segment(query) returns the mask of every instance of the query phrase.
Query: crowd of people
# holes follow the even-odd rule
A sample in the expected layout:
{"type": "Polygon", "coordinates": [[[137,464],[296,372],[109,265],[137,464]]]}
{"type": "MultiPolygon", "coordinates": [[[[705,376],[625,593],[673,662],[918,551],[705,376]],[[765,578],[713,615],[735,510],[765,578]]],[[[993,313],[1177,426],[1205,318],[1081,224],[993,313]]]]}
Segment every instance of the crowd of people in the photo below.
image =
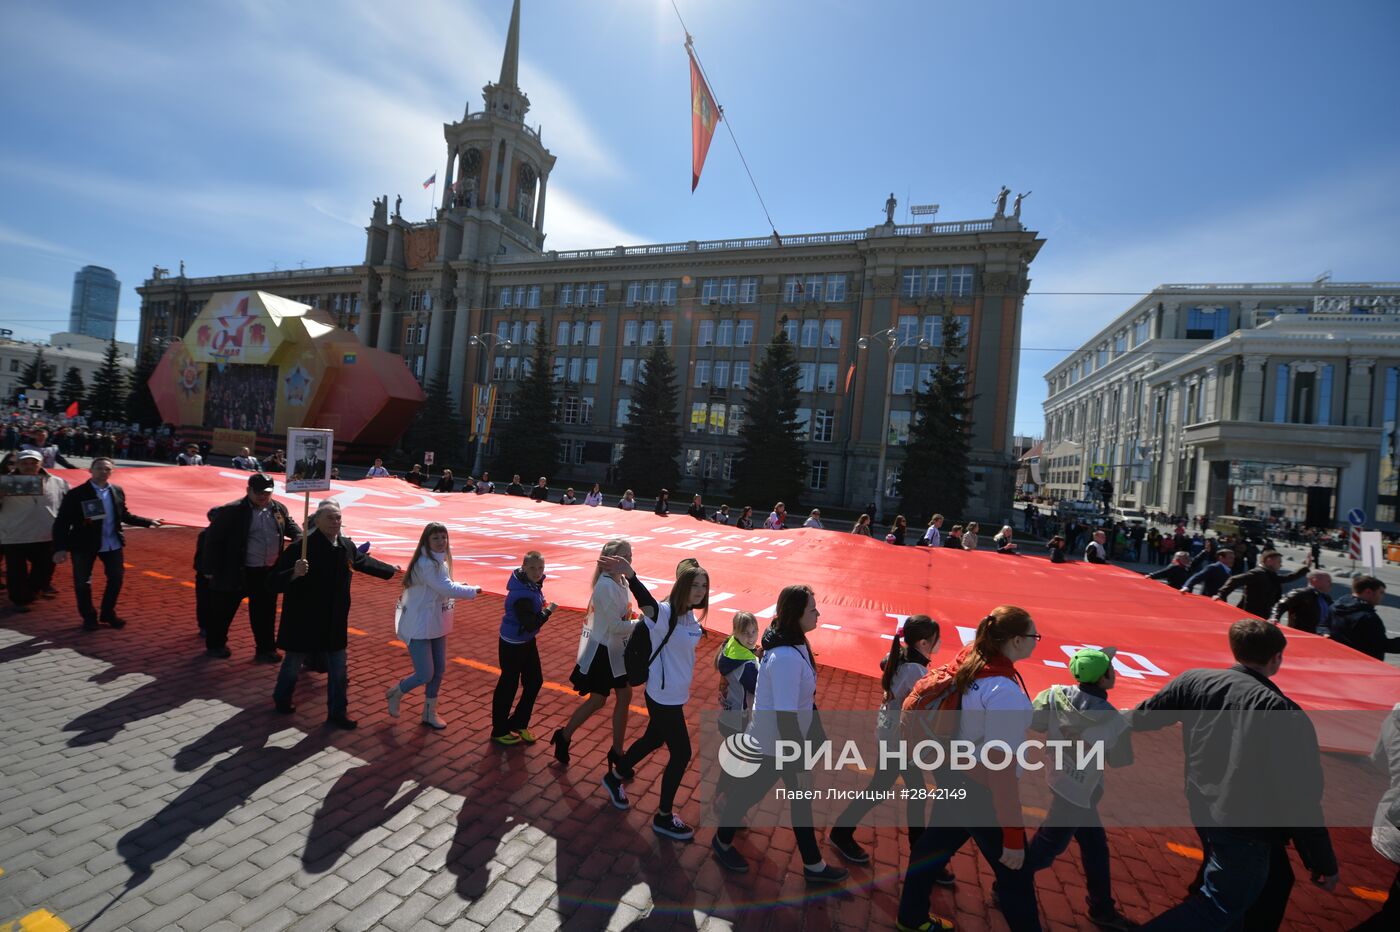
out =
{"type": "MultiPolygon", "coordinates": [[[[633,544],[618,538],[601,547],[570,681],[583,701],[549,741],[557,766],[570,767],[583,723],[613,701],[605,768],[597,777],[609,805],[625,811],[636,803],[635,774],[655,753],[665,751],[651,825],[657,836],[684,842],[696,835],[677,798],[693,756],[689,721],[713,695],[722,735],[745,734],[762,753],[756,774],[722,783],[710,854],[725,871],[744,874],[764,852],[737,838],[747,813],[781,780],[793,791],[810,785],[810,777],[778,766],[778,738],[819,739],[818,678],[808,636],[821,618],[817,593],[807,584],[782,587],[766,629],[746,611],[733,614],[731,634],[712,654],[700,654],[712,580],[697,559],[682,559],[666,597],[655,596],[633,571],[633,544]],[[629,742],[632,695],[641,688],[648,715],[644,731],[629,742]]],[[[447,729],[440,705],[455,603],[476,598],[481,587],[456,579],[448,527],[427,523],[406,569],[377,560],[345,534],[340,505],[323,500],[303,528],[273,498],[274,479],[250,471],[245,496],[212,509],[196,543],[196,614],[207,658],[228,660],[231,623],[246,598],[254,660],[279,666],[270,694],[273,712],[291,715],[300,671],[310,666],[327,673],[327,725],[352,730],[347,661],[352,572],[401,582],[393,625],[407,647],[409,670],[383,696],[390,717],[421,687],[423,727],[447,729]]],[[[929,712],[966,711],[949,736],[980,746],[1089,719],[1110,741],[1109,766],[1131,762],[1131,733],[1179,724],[1192,709],[1298,710],[1273,682],[1288,644],[1276,625],[1260,617],[1238,621],[1227,631],[1234,667],[1184,672],[1125,716],[1107,698],[1115,683],[1112,649],[1082,648],[1069,659],[1069,682],[1030,696],[1017,669],[1040,645],[1035,619],[1017,606],[999,605],[979,621],[974,639],[941,666],[931,662],[943,632],[930,616],[909,616],[882,665],[879,729],[888,738],[929,712]]],[[[1103,774],[1059,771],[1049,779],[1054,801],[1041,828],[1027,835],[1014,771],[887,769],[884,764],[871,777],[871,788],[939,786],[967,801],[944,816],[924,803],[904,805],[909,852],[896,925],[899,930],[951,930],[952,919],[929,914],[931,888],[959,883],[947,863],[970,840],[993,871],[995,901],[1013,930],[1041,928],[1034,878],[1075,841],[1081,851],[1090,921],[1107,930],[1136,927],[1115,903],[1110,872],[1110,837],[1097,817],[1103,774]]],[[[122,582],[123,525],[156,526],[161,522],[129,513],[108,457],[93,460],[89,480],[73,488],[45,468],[58,450],[30,443],[15,457],[15,478],[0,501],[0,526],[11,606],[24,613],[38,599],[54,597],[54,565],[70,561],[83,630],[125,627],[117,607],[122,582]],[[92,574],[99,561],[107,576],[100,608],[93,605],[92,574]]],[[[1184,728],[1187,791],[1205,854],[1198,881],[1152,929],[1280,928],[1293,881],[1286,848],[1291,841],[1319,886],[1334,889],[1340,872],[1325,829],[1252,830],[1231,819],[1239,773],[1214,771],[1218,757],[1202,752],[1222,735],[1184,728]]],[[[1353,579],[1353,595],[1332,602],[1317,571],[1281,574],[1279,554],[1266,550],[1253,570],[1234,574],[1235,550],[1220,546],[1193,571],[1190,551],[1177,551],[1161,579],[1188,591],[1208,569],[1217,599],[1241,589],[1244,611],[1370,646],[1374,657],[1400,648],[1374,614],[1385,586],[1372,576],[1353,579]],[[1282,584],[1305,573],[1310,585],[1284,594],[1282,584]]],[[[499,677],[492,699],[490,741],[508,749],[541,741],[532,724],[543,683],[539,639],[554,616],[541,553],[529,550],[508,577],[498,635],[499,677]]],[[[802,793],[792,793],[792,822],[805,880],[814,888],[840,887],[850,876],[840,865],[871,861],[855,833],[870,807],[855,803],[834,820],[824,848],[802,793]]],[[[1322,782],[1302,774],[1317,765],[1315,734],[1301,717],[1288,773],[1253,767],[1247,778],[1271,781],[1303,811],[1320,811],[1322,782]]],[[[1392,785],[1378,816],[1377,850],[1400,854],[1400,711],[1388,722],[1392,785]]],[[[943,516],[935,516],[919,543],[977,549],[980,529],[974,522],[942,534],[943,516]]],[[[1240,718],[1224,740],[1252,755],[1260,739],[1240,718]]],[[[1391,927],[1400,907],[1400,874],[1374,928],[1391,927]]],[[[1014,551],[1011,527],[993,537],[997,550],[1014,551]]],[[[786,527],[786,510],[778,502],[764,525],[786,527]]],[[[469,480],[477,495],[495,491],[488,474],[469,480]]],[[[714,521],[696,495],[693,518],[714,521]]],[[[1108,553],[1101,530],[1086,547],[1108,553]]],[[[506,493],[530,496],[516,475],[506,493]]],[[[601,504],[597,486],[578,503],[601,504]]],[[[670,496],[662,494],[656,512],[667,514],[670,496]]],[[[819,510],[804,523],[821,527],[819,510]]],[[[754,520],[747,506],[735,522],[754,520]]]]}

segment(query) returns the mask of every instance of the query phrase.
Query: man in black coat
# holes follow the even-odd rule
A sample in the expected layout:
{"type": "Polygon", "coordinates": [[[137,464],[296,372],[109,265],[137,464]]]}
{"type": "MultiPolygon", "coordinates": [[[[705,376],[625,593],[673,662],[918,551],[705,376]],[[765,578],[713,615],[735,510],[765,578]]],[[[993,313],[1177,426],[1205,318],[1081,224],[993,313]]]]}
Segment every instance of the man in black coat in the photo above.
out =
{"type": "Polygon", "coordinates": [[[1332,609],[1330,638],[1378,660],[1384,660],[1385,654],[1400,652],[1400,636],[1389,636],[1386,627],[1374,608],[1384,599],[1386,585],[1375,577],[1364,575],[1352,579],[1352,595],[1338,599],[1332,609]]]}
{"type": "Polygon", "coordinates": [[[340,534],[342,519],[340,506],[332,501],[322,501],[314,516],[314,529],[307,534],[305,559],[301,558],[300,547],[289,547],[278,560],[268,581],[272,590],[285,592],[276,645],[286,651],[273,693],[276,711],[287,715],[293,712],[292,698],[298,673],[308,654],[324,655],[328,675],[327,724],[344,729],[355,729],[357,722],[347,717],[347,652],[352,570],[390,580],[401,568],[383,563],[359,551],[352,540],[340,534]]]}
{"type": "Polygon", "coordinates": [[[1315,569],[1307,574],[1307,586],[1294,589],[1285,594],[1276,604],[1270,616],[1271,621],[1284,624],[1295,629],[1317,634],[1326,634],[1330,628],[1332,600],[1330,594],[1332,579],[1328,573],[1315,569]]]}
{"type": "Polygon", "coordinates": [[[201,570],[209,589],[205,624],[207,657],[226,659],[232,655],[227,647],[228,631],[243,598],[248,598],[248,614],[255,642],[255,661],[271,664],[281,659],[275,648],[275,633],[277,594],[267,587],[267,579],[282,550],[284,540],[296,545],[303,535],[299,524],[291,518],[286,508],[272,498],[274,482],[268,475],[254,474],[248,478],[248,495],[218,508],[205,534],[201,557],[201,570]]]}
{"type": "Polygon", "coordinates": [[[1190,897],[1152,922],[1154,928],[1226,929],[1276,929],[1281,926],[1294,878],[1285,846],[1291,841],[1316,884],[1330,891],[1338,884],[1338,865],[1323,818],[1324,781],[1316,733],[1307,715],[1272,682],[1282,664],[1287,640],[1277,626],[1261,619],[1243,619],[1230,626],[1229,645],[1238,664],[1228,669],[1194,669],[1179,675],[1129,715],[1133,730],[1153,730],[1181,723],[1187,800],[1205,855],[1190,897]]]}
{"type": "Polygon", "coordinates": [[[1283,557],[1277,551],[1269,550],[1261,554],[1259,565],[1247,571],[1233,575],[1225,582],[1214,596],[1216,600],[1225,601],[1232,592],[1242,587],[1245,595],[1239,604],[1241,609],[1262,618],[1267,618],[1281,597],[1283,584],[1293,582],[1305,576],[1310,566],[1310,560],[1301,568],[1293,572],[1284,574],[1279,573],[1283,557]]]}
{"type": "Polygon", "coordinates": [[[1190,552],[1182,550],[1175,553],[1170,564],[1164,569],[1149,574],[1147,578],[1164,582],[1175,589],[1182,589],[1190,575],[1189,565],[1191,561],[1190,552]]]}
{"type": "Polygon", "coordinates": [[[71,554],[75,596],[84,631],[97,631],[100,621],[116,629],[124,627],[126,622],[115,613],[124,578],[124,545],[123,524],[147,527],[160,527],[161,521],[131,514],[127,509],[123,489],[109,481],[115,465],[109,457],[96,457],[89,466],[90,480],[70,490],[62,500],[53,526],[54,564],[62,564],[71,554]],[[102,563],[106,580],[100,613],[94,609],[92,598],[92,579],[95,564],[99,559],[102,563]]]}

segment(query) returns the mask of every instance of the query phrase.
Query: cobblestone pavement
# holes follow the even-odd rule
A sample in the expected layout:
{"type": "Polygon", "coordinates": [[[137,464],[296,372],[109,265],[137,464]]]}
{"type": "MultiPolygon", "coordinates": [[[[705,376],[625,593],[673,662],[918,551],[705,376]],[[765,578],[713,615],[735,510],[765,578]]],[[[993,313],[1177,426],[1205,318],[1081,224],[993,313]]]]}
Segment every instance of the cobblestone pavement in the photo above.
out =
{"type": "MultiPolygon", "coordinates": [[[[323,728],[324,678],[304,675],[294,716],[274,715],[269,697],[275,668],[255,664],[244,615],[235,622],[232,661],[207,660],[195,633],[190,562],[194,530],[131,531],[123,629],[81,633],[66,566],[56,576],[61,595],[28,615],[0,615],[0,929],[40,927],[46,920],[94,930],[355,930],[624,928],[893,929],[902,860],[902,831],[863,829],[861,839],[874,842],[874,864],[857,869],[844,892],[808,896],[791,832],[755,829],[740,838],[757,869],[743,878],[725,874],[708,858],[708,829],[689,845],[660,840],[647,828],[661,767],[654,758],[639,768],[632,813],[613,811],[599,789],[608,722],[599,714],[575,738],[573,765],[563,772],[546,744],[505,749],[486,742],[500,600],[487,595],[459,609],[440,710],[451,726],[438,734],[416,724],[422,698],[409,697],[399,720],[388,719],[382,697],[389,683],[409,670],[406,654],[392,639],[392,607],[398,584],[357,577],[351,645],[351,714],[361,722],[354,733],[323,728]]],[[[1143,920],[1179,897],[1196,869],[1194,833],[1112,831],[1116,893],[1126,913],[1143,920]]],[[[1366,830],[1336,832],[1344,885],[1333,895],[1311,887],[1300,864],[1289,919],[1293,929],[1344,929],[1373,911],[1394,870],[1371,850],[1366,830]]],[[[578,614],[562,612],[541,636],[547,685],[537,707],[536,731],[545,738],[572,713],[578,698],[565,686],[577,643],[578,614]]],[[[1005,927],[990,905],[990,870],[966,851],[953,862],[959,885],[936,891],[933,905],[969,929],[1005,927]]],[[[1091,928],[1083,916],[1084,885],[1076,852],[1039,877],[1041,907],[1049,928],[1091,928]]],[[[824,708],[870,709],[878,703],[876,681],[822,668],[819,694],[824,708]]],[[[678,810],[693,821],[695,775],[693,766],[682,788],[678,810]]]]}

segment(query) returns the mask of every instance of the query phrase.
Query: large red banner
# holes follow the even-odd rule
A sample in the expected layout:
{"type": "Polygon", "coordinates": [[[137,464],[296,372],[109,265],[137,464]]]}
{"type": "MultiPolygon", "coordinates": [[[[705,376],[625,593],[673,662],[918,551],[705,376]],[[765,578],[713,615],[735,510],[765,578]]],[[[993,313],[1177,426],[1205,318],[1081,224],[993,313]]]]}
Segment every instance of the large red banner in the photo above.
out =
{"type": "MultiPolygon", "coordinates": [[[[565,506],[500,495],[434,494],[392,478],[334,483],[331,495],[344,507],[346,533],[381,559],[401,564],[409,558],[425,523],[438,520],[449,527],[458,578],[503,595],[508,575],[527,550],[539,550],[547,561],[546,595],[565,607],[586,608],[595,558],[603,543],[616,536],[632,540],[636,569],[660,597],[668,591],[676,563],[687,556],[699,559],[711,575],[711,607],[705,626],[727,634],[734,611],[749,611],[768,619],[782,586],[806,582],[816,591],[822,619],[812,638],[819,663],[875,677],[899,621],[911,613],[926,613],[941,623],[944,639],[935,661],[940,663],[971,638],[979,620],[996,604],[1019,604],[1031,612],[1043,637],[1034,656],[1020,666],[1032,692],[1068,678],[1067,659],[1082,646],[1116,646],[1119,683],[1112,696],[1120,707],[1137,702],[1186,669],[1230,665],[1226,629],[1243,614],[1237,607],[1182,593],[1123,568],[1075,563],[1056,565],[1031,556],[904,547],[832,530],[742,531],[677,515],[666,517],[612,507],[565,506]]],[[[1286,693],[1308,709],[1391,709],[1400,698],[1400,671],[1324,638],[1285,629],[1290,643],[1278,682],[1286,693]]],[[[114,478],[125,488],[132,512],[178,524],[204,526],[208,508],[242,496],[248,474],[212,467],[125,469],[114,478]]],[[[302,496],[285,494],[278,476],[277,495],[297,517],[302,514],[302,496]]],[[[74,471],[69,481],[83,481],[86,474],[74,471]]]]}

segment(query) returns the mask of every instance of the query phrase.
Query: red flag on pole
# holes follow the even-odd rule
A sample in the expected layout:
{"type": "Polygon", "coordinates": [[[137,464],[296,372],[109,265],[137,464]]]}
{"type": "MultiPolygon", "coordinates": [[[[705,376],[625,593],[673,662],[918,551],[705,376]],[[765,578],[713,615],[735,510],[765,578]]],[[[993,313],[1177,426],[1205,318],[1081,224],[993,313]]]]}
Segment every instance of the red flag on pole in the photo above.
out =
{"type": "Polygon", "coordinates": [[[687,50],[690,61],[692,112],[692,192],[696,189],[712,138],[721,113],[701,73],[689,43],[687,43],[687,50]]]}
{"type": "Polygon", "coordinates": [[[79,410],[79,403],[75,400],[65,409],[65,415],[70,418],[78,416],[79,410]]]}

